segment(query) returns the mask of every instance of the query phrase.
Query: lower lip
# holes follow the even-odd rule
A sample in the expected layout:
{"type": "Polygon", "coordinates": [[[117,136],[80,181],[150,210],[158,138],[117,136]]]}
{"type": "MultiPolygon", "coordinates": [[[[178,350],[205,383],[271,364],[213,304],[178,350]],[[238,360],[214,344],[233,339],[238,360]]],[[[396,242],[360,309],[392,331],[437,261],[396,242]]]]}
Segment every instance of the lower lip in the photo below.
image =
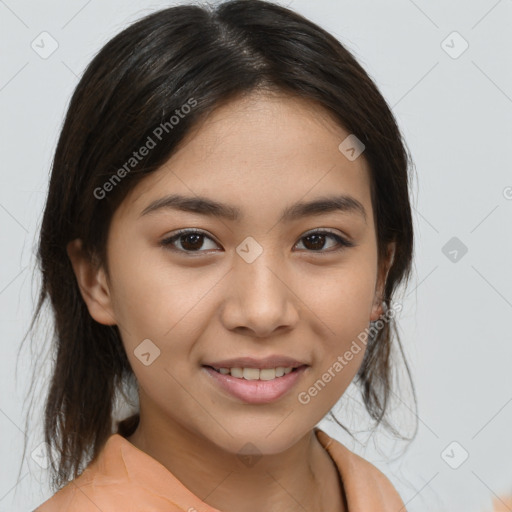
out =
{"type": "Polygon", "coordinates": [[[221,374],[210,367],[203,366],[207,373],[225,390],[235,397],[247,403],[254,404],[263,404],[270,403],[277,400],[290,391],[297,382],[308,367],[304,365],[281,377],[266,381],[262,380],[248,380],[221,374]]]}

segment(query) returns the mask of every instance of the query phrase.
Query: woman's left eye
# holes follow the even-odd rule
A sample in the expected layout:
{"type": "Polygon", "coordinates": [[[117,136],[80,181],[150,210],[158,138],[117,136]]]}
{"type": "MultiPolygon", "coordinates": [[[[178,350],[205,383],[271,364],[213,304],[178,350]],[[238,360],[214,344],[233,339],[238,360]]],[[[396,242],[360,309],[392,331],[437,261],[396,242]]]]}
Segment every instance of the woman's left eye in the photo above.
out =
{"type": "Polygon", "coordinates": [[[307,240],[307,243],[314,248],[312,252],[328,253],[332,252],[336,252],[344,249],[356,245],[337,234],[333,233],[329,231],[324,231],[318,230],[305,235],[300,240],[307,240]],[[337,242],[338,248],[333,250],[325,251],[319,251],[324,245],[326,238],[331,238],[337,242]]]}
{"type": "MultiPolygon", "coordinates": [[[[328,253],[332,252],[336,252],[348,247],[353,247],[354,244],[337,234],[327,231],[318,230],[309,233],[303,236],[300,240],[305,240],[306,244],[302,243],[307,246],[308,252],[328,253]],[[323,250],[326,238],[330,238],[336,242],[339,247],[333,250],[323,250]]],[[[186,253],[201,252],[206,252],[198,250],[203,247],[204,239],[210,240],[214,245],[218,246],[213,239],[201,231],[193,230],[181,230],[174,235],[161,241],[161,245],[177,251],[186,253]],[[182,245],[180,249],[176,244],[182,245]]]]}

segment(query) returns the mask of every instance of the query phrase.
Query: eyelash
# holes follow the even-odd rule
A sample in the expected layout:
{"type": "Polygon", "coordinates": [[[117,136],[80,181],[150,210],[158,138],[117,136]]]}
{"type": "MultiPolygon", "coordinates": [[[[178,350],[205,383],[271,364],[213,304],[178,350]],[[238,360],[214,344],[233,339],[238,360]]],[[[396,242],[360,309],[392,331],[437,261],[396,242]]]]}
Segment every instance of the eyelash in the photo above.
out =
{"type": "MultiPolygon", "coordinates": [[[[216,243],[215,240],[202,231],[194,229],[183,229],[176,232],[176,234],[161,241],[160,244],[167,249],[185,254],[188,256],[194,256],[203,252],[209,252],[202,250],[194,251],[190,251],[179,249],[173,246],[173,243],[184,235],[191,235],[193,234],[202,235],[216,243]]],[[[322,255],[337,253],[351,247],[355,247],[355,244],[347,240],[339,235],[329,231],[318,229],[309,232],[302,236],[299,241],[311,235],[327,235],[335,239],[341,247],[333,250],[332,249],[326,250],[306,250],[306,252],[322,255]]]]}

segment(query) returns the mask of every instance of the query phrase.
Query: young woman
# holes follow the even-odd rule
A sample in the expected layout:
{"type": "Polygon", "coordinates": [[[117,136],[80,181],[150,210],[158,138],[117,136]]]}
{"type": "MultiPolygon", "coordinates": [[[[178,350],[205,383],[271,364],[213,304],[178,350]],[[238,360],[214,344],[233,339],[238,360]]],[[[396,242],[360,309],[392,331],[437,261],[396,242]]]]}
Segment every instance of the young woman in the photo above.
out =
{"type": "Polygon", "coordinates": [[[387,419],[395,346],[401,351],[394,318],[401,306],[392,302],[396,287],[409,277],[413,250],[413,231],[409,198],[409,159],[395,119],[378,89],[347,49],[324,30],[291,10],[259,0],[236,0],[209,7],[183,5],[161,10],[133,24],[106,44],[86,70],[72,98],[56,150],[40,238],[39,257],[43,281],[36,317],[48,299],[55,317],[55,364],[45,408],[45,440],[59,456],[50,464],[55,492],[37,511],[285,511],[301,509],[311,512],[405,511],[403,500],[383,473],[317,427],[354,380],[371,417],[397,434],[387,419]],[[118,393],[133,378],[141,409],[119,423],[113,413],[118,393]]]}

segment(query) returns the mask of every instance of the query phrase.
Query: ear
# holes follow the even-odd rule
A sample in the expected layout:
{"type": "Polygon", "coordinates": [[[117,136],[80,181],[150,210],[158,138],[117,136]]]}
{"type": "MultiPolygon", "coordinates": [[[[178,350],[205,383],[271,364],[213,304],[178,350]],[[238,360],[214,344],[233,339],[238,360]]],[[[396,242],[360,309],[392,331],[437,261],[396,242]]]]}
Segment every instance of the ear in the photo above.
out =
{"type": "Polygon", "coordinates": [[[382,307],[384,292],[388,274],[394,260],[396,246],[396,242],[388,243],[387,252],[387,256],[380,266],[376,287],[375,295],[370,317],[370,321],[376,321],[384,312],[382,307]]]}
{"type": "Polygon", "coordinates": [[[105,272],[102,266],[98,265],[91,256],[85,253],[81,239],[76,239],[68,243],[67,248],[67,253],[70,259],[77,281],[82,296],[93,319],[102,324],[107,325],[116,325],[116,321],[112,305],[111,296],[105,272]]]}

